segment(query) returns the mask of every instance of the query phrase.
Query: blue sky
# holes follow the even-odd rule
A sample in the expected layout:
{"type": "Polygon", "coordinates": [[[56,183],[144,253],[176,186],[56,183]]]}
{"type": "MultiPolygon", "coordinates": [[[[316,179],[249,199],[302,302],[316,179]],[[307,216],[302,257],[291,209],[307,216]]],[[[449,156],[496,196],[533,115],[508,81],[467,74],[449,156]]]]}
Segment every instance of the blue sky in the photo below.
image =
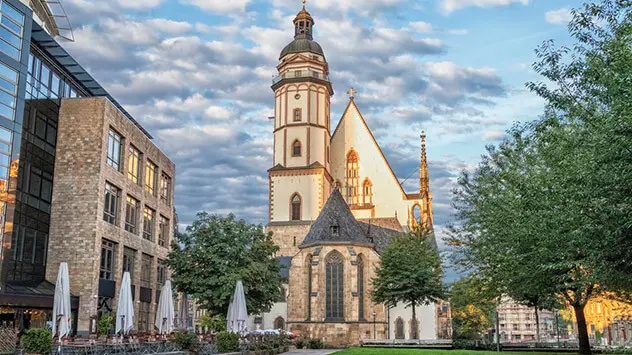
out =
{"type": "MultiPolygon", "coordinates": [[[[251,222],[266,223],[268,192],[267,171],[272,165],[272,127],[267,118],[272,115],[273,94],[270,87],[280,51],[293,37],[292,17],[302,8],[299,0],[66,0],[62,1],[74,28],[75,42],[62,45],[153,134],[156,144],[177,163],[176,206],[182,226],[191,222],[197,211],[225,214],[231,212],[251,222]]],[[[426,130],[436,228],[440,238],[450,218],[450,192],[460,171],[474,167],[487,144],[497,143],[513,122],[537,119],[544,103],[524,87],[525,82],[540,79],[530,68],[535,59],[534,49],[545,40],[553,39],[559,44],[571,44],[566,25],[570,9],[581,6],[582,0],[308,0],[307,7],[316,20],[314,37],[324,48],[336,94],[332,102],[332,124],[336,124],[349,97],[343,93],[352,85],[358,92],[355,100],[397,174],[402,180],[415,171],[419,163],[419,131],[426,130]]],[[[403,184],[411,192],[416,186],[415,178],[403,184]]]]}

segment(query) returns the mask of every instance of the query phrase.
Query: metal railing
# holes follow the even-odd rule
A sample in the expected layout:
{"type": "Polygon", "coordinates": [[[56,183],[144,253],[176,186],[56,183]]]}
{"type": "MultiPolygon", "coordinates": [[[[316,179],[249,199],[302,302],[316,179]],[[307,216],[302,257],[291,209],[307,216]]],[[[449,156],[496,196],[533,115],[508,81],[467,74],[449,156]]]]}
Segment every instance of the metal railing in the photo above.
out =
{"type": "Polygon", "coordinates": [[[285,79],[298,78],[315,78],[321,80],[329,81],[329,77],[322,73],[310,70],[294,70],[288,71],[282,74],[277,76],[271,81],[275,84],[281,80],[285,79]]]}

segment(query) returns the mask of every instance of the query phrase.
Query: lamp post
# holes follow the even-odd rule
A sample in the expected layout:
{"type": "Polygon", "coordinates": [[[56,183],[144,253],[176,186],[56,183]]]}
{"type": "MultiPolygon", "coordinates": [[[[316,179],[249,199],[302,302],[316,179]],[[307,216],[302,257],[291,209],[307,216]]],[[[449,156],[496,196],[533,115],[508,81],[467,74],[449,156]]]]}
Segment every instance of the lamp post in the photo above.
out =
{"type": "Polygon", "coordinates": [[[373,312],[372,314],[373,318],[374,334],[374,340],[377,340],[376,335],[376,312],[373,312]]]}

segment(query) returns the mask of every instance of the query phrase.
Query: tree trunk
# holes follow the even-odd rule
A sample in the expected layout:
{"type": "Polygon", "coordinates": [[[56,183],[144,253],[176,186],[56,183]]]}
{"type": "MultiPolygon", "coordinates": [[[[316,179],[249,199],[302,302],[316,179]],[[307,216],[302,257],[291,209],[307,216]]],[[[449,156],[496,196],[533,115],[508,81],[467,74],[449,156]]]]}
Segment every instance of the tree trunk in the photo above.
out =
{"type": "Polygon", "coordinates": [[[412,307],[412,314],[413,324],[410,326],[413,326],[415,331],[412,338],[415,339],[419,338],[417,336],[417,335],[419,331],[417,325],[416,314],[415,303],[414,301],[411,303],[412,307]]]}
{"type": "Polygon", "coordinates": [[[584,312],[585,304],[572,304],[575,313],[577,326],[577,330],[579,346],[579,354],[586,355],[591,354],[591,351],[588,334],[586,321],[584,312]]]}
{"type": "Polygon", "coordinates": [[[534,307],[535,311],[535,315],[536,329],[536,344],[540,342],[540,332],[539,315],[537,306],[534,307]]]}

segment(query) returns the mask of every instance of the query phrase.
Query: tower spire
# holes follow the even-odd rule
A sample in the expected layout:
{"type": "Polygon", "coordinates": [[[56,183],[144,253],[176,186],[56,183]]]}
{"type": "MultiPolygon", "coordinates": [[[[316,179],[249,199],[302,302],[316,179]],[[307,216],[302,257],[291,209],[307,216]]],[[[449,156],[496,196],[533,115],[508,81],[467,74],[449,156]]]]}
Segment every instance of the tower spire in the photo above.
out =
{"type": "Polygon", "coordinates": [[[427,159],[426,152],[426,135],[424,131],[422,131],[420,136],[421,140],[421,150],[420,169],[419,167],[420,173],[420,182],[419,180],[420,188],[420,193],[428,195],[429,191],[429,179],[427,159]]]}
{"type": "Polygon", "coordinates": [[[305,38],[306,39],[312,39],[312,32],[314,23],[314,19],[312,17],[306,9],[306,0],[302,0],[303,7],[301,11],[297,15],[293,21],[295,28],[295,39],[305,38]]]}

